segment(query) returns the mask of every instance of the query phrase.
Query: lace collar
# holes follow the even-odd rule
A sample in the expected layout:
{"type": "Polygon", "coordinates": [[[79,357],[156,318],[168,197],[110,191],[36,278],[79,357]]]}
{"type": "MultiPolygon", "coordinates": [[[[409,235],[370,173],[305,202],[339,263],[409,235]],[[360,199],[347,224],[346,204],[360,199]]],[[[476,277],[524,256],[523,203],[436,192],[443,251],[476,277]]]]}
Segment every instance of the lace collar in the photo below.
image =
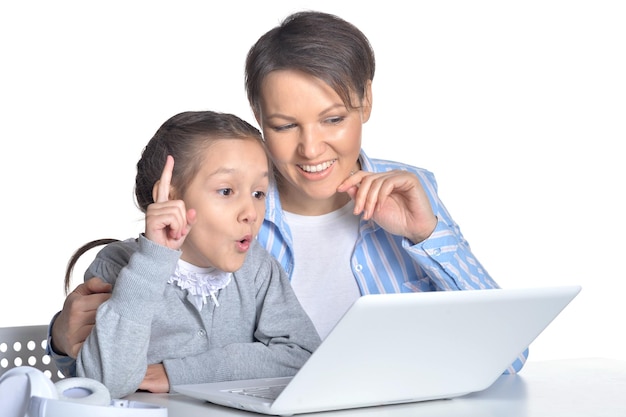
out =
{"type": "Polygon", "coordinates": [[[222,271],[216,268],[211,267],[207,268],[198,267],[189,263],[179,259],[174,273],[168,281],[168,284],[174,284],[182,289],[187,291],[190,299],[199,312],[207,302],[207,296],[210,296],[216,306],[220,306],[215,295],[219,290],[227,286],[230,282],[232,277],[232,273],[222,271]]]}

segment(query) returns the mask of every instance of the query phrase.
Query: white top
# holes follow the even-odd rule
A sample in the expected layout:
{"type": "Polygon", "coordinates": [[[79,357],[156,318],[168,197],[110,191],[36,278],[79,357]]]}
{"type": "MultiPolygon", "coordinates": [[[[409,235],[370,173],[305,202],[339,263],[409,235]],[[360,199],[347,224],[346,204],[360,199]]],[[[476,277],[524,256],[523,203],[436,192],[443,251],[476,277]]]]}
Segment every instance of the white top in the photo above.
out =
{"type": "Polygon", "coordinates": [[[347,310],[361,294],[351,269],[349,259],[345,254],[351,254],[358,236],[359,218],[352,214],[354,205],[351,201],[339,210],[320,216],[305,216],[284,212],[293,236],[295,259],[291,283],[300,302],[314,324],[321,338],[324,339],[347,310]],[[310,253],[316,253],[314,259],[306,255],[310,253]],[[315,261],[324,258],[324,262],[315,261]]]}

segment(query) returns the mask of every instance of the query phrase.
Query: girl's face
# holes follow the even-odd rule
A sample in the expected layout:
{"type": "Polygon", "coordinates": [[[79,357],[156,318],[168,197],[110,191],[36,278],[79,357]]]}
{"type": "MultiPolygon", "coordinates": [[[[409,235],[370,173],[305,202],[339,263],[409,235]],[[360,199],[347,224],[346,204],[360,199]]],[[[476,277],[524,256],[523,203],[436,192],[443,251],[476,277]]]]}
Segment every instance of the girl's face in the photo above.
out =
{"type": "Polygon", "coordinates": [[[197,213],[196,221],[182,246],[182,259],[194,265],[202,267],[212,266],[227,272],[232,272],[241,268],[252,241],[256,237],[265,214],[265,198],[269,182],[267,157],[260,143],[255,139],[222,139],[216,141],[205,150],[205,156],[200,170],[188,187],[183,198],[187,209],[195,209],[197,213]]]}
{"type": "Polygon", "coordinates": [[[288,211],[305,215],[324,214],[342,207],[349,199],[346,193],[336,193],[337,186],[348,177],[351,171],[359,169],[357,161],[361,147],[362,124],[368,120],[371,109],[371,88],[368,89],[365,101],[359,109],[348,110],[336,92],[322,80],[295,70],[281,70],[270,73],[264,81],[262,89],[261,113],[256,116],[274,163],[281,176],[278,183],[283,208],[288,211]]]}

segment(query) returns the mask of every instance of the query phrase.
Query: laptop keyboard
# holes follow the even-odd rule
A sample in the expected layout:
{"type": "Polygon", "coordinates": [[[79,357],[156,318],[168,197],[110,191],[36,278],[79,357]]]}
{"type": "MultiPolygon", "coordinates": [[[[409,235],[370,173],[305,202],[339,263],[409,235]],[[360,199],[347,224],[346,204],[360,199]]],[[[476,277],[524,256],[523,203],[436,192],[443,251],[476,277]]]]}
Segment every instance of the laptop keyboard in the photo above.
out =
{"type": "Polygon", "coordinates": [[[254,387],[235,389],[229,390],[229,392],[243,395],[272,400],[276,399],[281,392],[282,392],[286,385],[274,385],[276,386],[254,387]]]}

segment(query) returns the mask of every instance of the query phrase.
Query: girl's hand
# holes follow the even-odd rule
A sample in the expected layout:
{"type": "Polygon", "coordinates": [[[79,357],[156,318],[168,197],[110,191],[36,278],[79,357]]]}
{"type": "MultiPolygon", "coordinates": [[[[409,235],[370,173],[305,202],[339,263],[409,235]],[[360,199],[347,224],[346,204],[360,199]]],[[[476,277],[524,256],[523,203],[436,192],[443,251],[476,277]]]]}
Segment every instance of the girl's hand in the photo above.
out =
{"type": "Polygon", "coordinates": [[[345,180],[338,188],[338,192],[346,192],[355,202],[354,215],[362,214],[364,220],[372,219],[389,233],[406,237],[415,244],[427,239],[434,230],[437,224],[437,218],[434,214],[427,195],[417,177],[411,173],[400,169],[382,173],[371,173],[364,171],[359,171],[345,180]]]}
{"type": "Polygon", "coordinates": [[[148,391],[154,393],[169,393],[169,380],[163,364],[159,363],[160,364],[154,364],[148,365],[145,377],[139,387],[140,390],[148,391]]]}
{"type": "Polygon", "coordinates": [[[196,219],[196,211],[193,209],[187,210],[183,200],[169,200],[170,188],[172,175],[174,164],[174,160],[172,156],[168,156],[160,180],[155,184],[154,195],[155,202],[148,206],[146,214],[145,225],[145,236],[156,243],[178,251],[184,241],[196,219]]]}

